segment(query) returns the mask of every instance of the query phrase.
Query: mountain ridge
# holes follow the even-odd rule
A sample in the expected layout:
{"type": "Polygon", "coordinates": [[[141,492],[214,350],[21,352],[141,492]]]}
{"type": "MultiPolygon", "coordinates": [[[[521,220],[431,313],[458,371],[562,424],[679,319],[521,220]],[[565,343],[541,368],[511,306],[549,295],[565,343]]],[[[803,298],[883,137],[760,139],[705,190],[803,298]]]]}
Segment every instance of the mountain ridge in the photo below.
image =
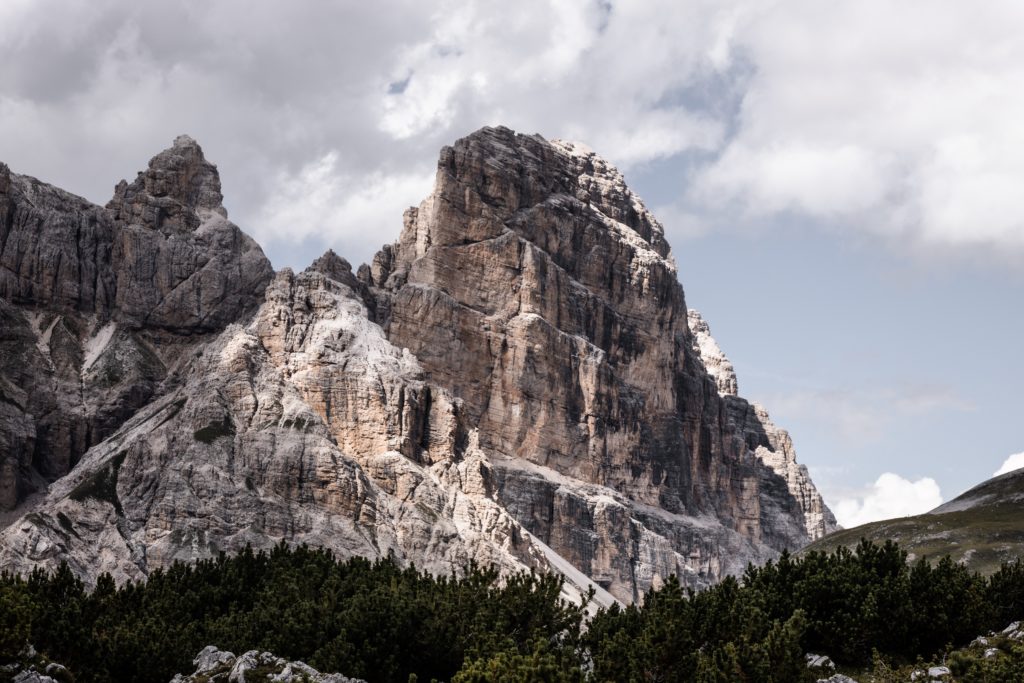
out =
{"type": "Polygon", "coordinates": [[[45,499],[0,533],[0,565],[22,570],[66,559],[87,579],[104,570],[122,579],[139,577],[153,566],[282,539],[326,545],[341,554],[390,555],[444,572],[474,559],[513,569],[552,568],[555,555],[583,574],[605,595],[629,602],[674,572],[701,586],[819,536],[836,524],[792,450],[788,434],[771,424],[766,412],[722,388],[701,359],[711,332],[694,333],[663,230],[613,166],[582,146],[487,127],[441,150],[434,193],[406,214],[401,237],[356,271],[330,250],[303,272],[272,271],[258,246],[226,218],[215,168],[191,138],[180,137],[130,184],[122,180],[106,210],[86,204],[38,207],[27,198],[21,175],[0,182],[3,235],[0,309],[13,323],[1,343],[22,357],[0,369],[5,398],[24,382],[76,387],[84,423],[114,394],[134,397],[106,414],[109,427],[45,471],[32,431],[41,432],[28,396],[0,403],[0,438],[22,447],[0,464],[0,504],[23,498],[40,476],[54,480],[45,499]],[[19,271],[26,258],[47,266],[46,250],[30,229],[66,230],[89,227],[96,263],[113,263],[110,282],[83,266],[19,271]],[[54,283],[66,277],[79,287],[46,289],[44,271],[54,283]],[[66,341],[55,345],[51,329],[72,328],[66,341]]]}
{"type": "Polygon", "coordinates": [[[986,480],[947,502],[924,514],[873,522],[849,529],[837,531],[811,543],[805,550],[831,551],[839,546],[854,547],[863,537],[876,542],[886,539],[894,540],[907,550],[910,562],[925,558],[933,559],[948,555],[954,560],[986,575],[996,572],[1003,563],[1024,556],[1024,533],[1020,521],[1024,516],[1024,469],[1019,469],[986,480]]]}

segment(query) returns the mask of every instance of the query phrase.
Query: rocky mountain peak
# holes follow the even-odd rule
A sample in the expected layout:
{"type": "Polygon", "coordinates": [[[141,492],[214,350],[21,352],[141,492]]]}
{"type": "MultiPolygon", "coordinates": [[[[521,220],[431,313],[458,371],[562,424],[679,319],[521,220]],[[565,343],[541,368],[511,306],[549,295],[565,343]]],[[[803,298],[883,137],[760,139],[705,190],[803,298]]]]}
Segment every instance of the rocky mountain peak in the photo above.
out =
{"type": "MultiPolygon", "coordinates": [[[[273,277],[261,250],[220,213],[219,179],[195,142],[181,137],[132,183],[120,185],[108,211],[66,207],[41,216],[32,202],[16,201],[17,244],[25,244],[40,221],[54,236],[71,237],[69,214],[79,225],[98,214],[109,280],[99,280],[113,326],[67,335],[72,382],[94,381],[93,403],[108,405],[108,375],[120,392],[132,386],[126,343],[155,358],[147,392],[131,394],[130,408],[87,435],[82,461],[55,484],[34,512],[0,533],[0,566],[51,566],[64,557],[87,578],[107,569],[119,579],[136,578],[167,563],[278,542],[314,542],[345,555],[390,556],[444,573],[476,560],[510,570],[534,567],[560,572],[582,591],[594,583],[601,601],[635,600],[673,574],[698,587],[805,543],[835,523],[793,451],[788,434],[772,425],[764,411],[720,387],[691,318],[662,227],[612,165],[584,146],[494,127],[480,130],[441,150],[434,189],[420,205],[406,212],[401,236],[358,271],[331,250],[301,273],[283,270],[273,277]]],[[[35,348],[64,328],[28,317],[13,346],[35,348]]],[[[32,408],[14,436],[27,455],[10,464],[31,462],[32,408]]],[[[16,278],[16,292],[34,315],[33,288],[16,278]]]]}
{"type": "Polygon", "coordinates": [[[577,183],[576,197],[598,211],[606,218],[619,224],[613,227],[624,226],[636,233],[655,253],[671,262],[670,248],[664,237],[663,227],[648,210],[641,199],[628,188],[623,175],[615,166],[582,143],[555,139],[551,143],[553,147],[567,156],[577,183]]]}
{"type": "Polygon", "coordinates": [[[139,224],[169,233],[193,232],[212,212],[226,219],[228,213],[223,206],[219,174],[215,165],[207,161],[199,144],[186,134],[177,137],[171,147],[159,153],[150,160],[147,170],[140,172],[132,184],[122,180],[115,189],[114,197],[107,206],[114,212],[115,220],[128,224],[139,224]]]}
{"type": "Polygon", "coordinates": [[[316,259],[309,267],[310,270],[314,270],[320,272],[329,277],[340,282],[345,282],[353,278],[352,267],[348,260],[340,256],[332,249],[328,249],[325,253],[316,259]]]}
{"type": "Polygon", "coordinates": [[[36,490],[67,473],[91,447],[100,443],[161,391],[161,385],[193,347],[259,307],[273,268],[258,245],[225,217],[216,167],[206,161],[199,146],[188,137],[179,137],[171,148],[157,155],[131,185],[122,181],[108,209],[27,176],[16,174],[0,164],[0,375],[0,512],[13,507],[36,490]]]}
{"type": "Polygon", "coordinates": [[[743,543],[780,548],[820,535],[829,523],[827,509],[795,458],[787,437],[725,383],[723,394],[708,364],[725,371],[726,359],[718,350],[719,367],[703,360],[663,230],[615,167],[584,146],[498,128],[484,128],[441,150],[434,192],[418,207],[408,212],[400,242],[383,249],[361,276],[376,293],[378,318],[393,345],[411,350],[431,381],[462,402],[462,415],[491,459],[498,498],[536,537],[620,598],[631,599],[672,571],[665,568],[680,561],[704,576],[734,571],[720,548],[732,547],[737,556],[750,556],[743,543]],[[727,521],[721,534],[694,534],[678,546],[680,531],[705,514],[727,521]],[[676,549],[664,554],[650,545],[639,565],[628,563],[630,538],[656,538],[676,549]],[[648,512],[653,508],[672,516],[674,531],[648,512]],[[566,478],[587,484],[576,488],[562,485],[566,478]],[[718,551],[702,545],[714,536],[718,551]]]}

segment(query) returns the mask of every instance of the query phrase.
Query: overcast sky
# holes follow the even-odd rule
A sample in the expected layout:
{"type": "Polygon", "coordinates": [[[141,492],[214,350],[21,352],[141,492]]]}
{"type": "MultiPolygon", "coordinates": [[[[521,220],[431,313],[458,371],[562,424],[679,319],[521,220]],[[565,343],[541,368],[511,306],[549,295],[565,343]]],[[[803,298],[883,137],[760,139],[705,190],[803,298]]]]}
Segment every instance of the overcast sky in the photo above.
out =
{"type": "Polygon", "coordinates": [[[503,123],[519,131],[583,141],[617,165],[666,226],[690,306],[700,309],[738,370],[741,394],[763,403],[793,435],[799,455],[844,524],[923,511],[985,479],[1024,449],[1024,319],[1024,2],[812,0],[742,2],[737,0],[445,2],[254,1],[4,0],[0,4],[0,161],[100,203],[181,132],[193,135],[220,169],[231,218],[261,242],[276,267],[303,267],[329,246],[358,264],[399,234],[402,210],[428,194],[439,147],[484,125],[503,123]]]}

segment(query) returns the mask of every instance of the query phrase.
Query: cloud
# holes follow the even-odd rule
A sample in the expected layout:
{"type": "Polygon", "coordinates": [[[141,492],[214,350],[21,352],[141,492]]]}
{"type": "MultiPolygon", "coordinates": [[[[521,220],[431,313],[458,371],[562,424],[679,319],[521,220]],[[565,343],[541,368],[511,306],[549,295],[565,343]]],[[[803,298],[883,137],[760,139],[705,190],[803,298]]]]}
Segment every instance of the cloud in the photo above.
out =
{"type": "Polygon", "coordinates": [[[226,201],[234,219],[250,232],[279,243],[315,239],[327,246],[350,245],[353,260],[366,259],[380,242],[396,239],[403,209],[423,198],[404,191],[432,172],[441,146],[486,124],[504,123],[522,131],[585,140],[623,166],[694,149],[713,151],[723,143],[724,125],[713,113],[679,96],[716,69],[710,52],[724,65],[730,15],[709,2],[690,3],[668,12],[669,4],[526,0],[522,3],[389,0],[364,6],[351,3],[257,3],[233,0],[203,5],[180,0],[137,4],[127,1],[4,3],[0,36],[0,157],[16,171],[33,174],[103,204],[119,178],[130,177],[179,133],[191,133],[221,170],[226,201]],[[383,225],[394,225],[387,235],[365,235],[383,225]],[[330,174],[314,178],[330,154],[330,174]],[[314,192],[301,212],[303,186],[314,192]]]}
{"type": "Polygon", "coordinates": [[[846,528],[850,528],[875,521],[925,513],[943,503],[939,486],[933,478],[926,477],[911,481],[891,472],[882,473],[870,488],[858,496],[840,499],[832,508],[839,523],[846,528]]]}
{"type": "Polygon", "coordinates": [[[961,2],[845,3],[654,0],[650,2],[527,0],[518,3],[392,0],[370,3],[133,2],[123,0],[16,2],[0,3],[0,155],[16,171],[30,173],[104,203],[118,179],[132,175],[180,132],[194,135],[221,169],[228,206],[243,228],[283,243],[301,239],[352,245],[354,261],[370,256],[365,226],[398,225],[414,180],[429,174],[441,146],[485,124],[503,123],[521,131],[582,140],[626,170],[656,160],[676,160],[678,202],[667,207],[667,219],[683,221],[688,234],[771,222],[771,217],[798,216],[821,228],[863,231],[913,245],[1024,251],[1024,128],[1024,91],[1015,86],[1024,79],[1024,10],[1019,2],[990,2],[980,8],[961,2]],[[375,199],[358,211],[338,211],[314,197],[307,212],[283,214],[296,186],[277,187],[282,178],[299,181],[333,152],[333,200],[359,196],[375,199]]]}
{"type": "Polygon", "coordinates": [[[313,236],[328,240],[341,247],[342,253],[364,253],[394,240],[401,226],[401,215],[385,216],[378,211],[379,205],[396,206],[414,206],[429,193],[434,173],[351,176],[344,173],[339,166],[339,153],[331,151],[292,174],[280,173],[255,222],[258,227],[255,238],[271,244],[283,239],[303,241],[313,236]]]}
{"type": "Polygon", "coordinates": [[[995,2],[978,11],[962,3],[913,0],[894,7],[877,3],[821,3],[809,0],[748,6],[729,46],[754,63],[756,71],[744,93],[737,130],[693,188],[690,202],[722,212],[735,205],[748,220],[788,211],[847,229],[860,229],[928,245],[1024,248],[1024,195],[1017,191],[1024,179],[1024,133],[1017,123],[1024,114],[1024,93],[1009,85],[1024,78],[1024,45],[1014,38],[1024,26],[1024,11],[1018,3],[995,2]]]}
{"type": "Polygon", "coordinates": [[[1009,456],[1000,467],[992,476],[998,476],[1024,467],[1024,452],[1020,452],[1009,456]]]}

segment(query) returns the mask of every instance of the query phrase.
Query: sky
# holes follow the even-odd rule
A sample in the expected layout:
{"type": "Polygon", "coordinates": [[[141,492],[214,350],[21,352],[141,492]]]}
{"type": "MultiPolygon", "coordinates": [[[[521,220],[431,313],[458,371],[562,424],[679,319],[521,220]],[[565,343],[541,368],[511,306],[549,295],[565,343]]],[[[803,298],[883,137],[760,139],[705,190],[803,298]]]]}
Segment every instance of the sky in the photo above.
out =
{"type": "Polygon", "coordinates": [[[504,124],[518,131],[584,142],[613,163],[664,224],[691,307],[700,309],[738,373],[741,394],[768,407],[776,423],[790,430],[801,460],[844,526],[926,511],[1007,467],[1024,466],[1024,362],[1024,87],[1024,2],[941,0],[707,0],[524,0],[508,2],[181,0],[5,0],[0,3],[0,162],[102,204],[181,132],[194,136],[221,171],[225,202],[233,220],[259,240],[276,267],[302,268],[329,247],[358,265],[399,234],[402,210],[429,194],[439,148],[484,125],[504,124]]]}

